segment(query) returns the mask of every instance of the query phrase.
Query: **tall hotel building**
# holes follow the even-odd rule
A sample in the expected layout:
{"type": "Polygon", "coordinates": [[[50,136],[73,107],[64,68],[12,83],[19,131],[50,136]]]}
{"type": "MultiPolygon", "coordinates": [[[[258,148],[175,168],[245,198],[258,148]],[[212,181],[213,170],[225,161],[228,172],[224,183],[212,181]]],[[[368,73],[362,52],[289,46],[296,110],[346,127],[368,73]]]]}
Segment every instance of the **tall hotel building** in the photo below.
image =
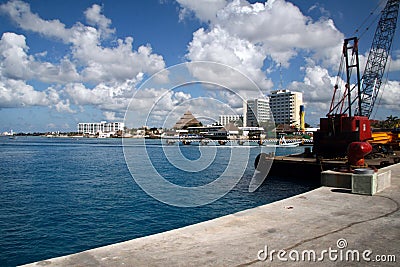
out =
{"type": "Polygon", "coordinates": [[[118,131],[123,131],[124,129],[124,123],[122,122],[112,122],[100,121],[102,122],[94,123],[78,123],[78,133],[85,134],[90,134],[94,135],[98,133],[114,133],[118,131]]]}
{"type": "Polygon", "coordinates": [[[287,124],[300,126],[300,105],[303,105],[303,100],[302,93],[298,92],[292,92],[288,90],[275,90],[277,91],[272,91],[269,97],[269,105],[272,113],[274,117],[275,124],[287,124]]]}
{"type": "Polygon", "coordinates": [[[244,101],[243,106],[243,123],[245,127],[258,127],[260,122],[265,122],[270,120],[271,118],[271,114],[269,106],[269,102],[267,98],[266,99],[262,98],[258,98],[260,99],[255,99],[244,101]]]}
{"type": "Polygon", "coordinates": [[[219,124],[223,126],[225,126],[232,122],[244,119],[242,115],[219,115],[219,124]]]}

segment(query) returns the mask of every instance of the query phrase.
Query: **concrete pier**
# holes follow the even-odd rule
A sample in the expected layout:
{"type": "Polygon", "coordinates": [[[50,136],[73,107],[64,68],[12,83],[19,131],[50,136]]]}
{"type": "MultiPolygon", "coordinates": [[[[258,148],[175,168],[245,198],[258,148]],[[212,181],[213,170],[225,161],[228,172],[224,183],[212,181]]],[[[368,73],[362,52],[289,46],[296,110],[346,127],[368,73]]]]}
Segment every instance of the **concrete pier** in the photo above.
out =
{"type": "Polygon", "coordinates": [[[373,196],[353,194],[349,190],[324,187],[280,201],[183,228],[94,249],[75,254],[34,263],[26,266],[268,266],[286,266],[294,264],[298,266],[338,266],[397,266],[400,261],[400,164],[391,165],[391,186],[373,196]],[[293,262],[298,252],[299,261],[293,262]],[[383,259],[390,262],[383,263],[377,261],[383,259]],[[284,251],[280,254],[281,261],[278,256],[278,250],[284,251]],[[316,254],[314,263],[313,250],[316,254]],[[271,262],[270,252],[273,258],[271,262]]]}

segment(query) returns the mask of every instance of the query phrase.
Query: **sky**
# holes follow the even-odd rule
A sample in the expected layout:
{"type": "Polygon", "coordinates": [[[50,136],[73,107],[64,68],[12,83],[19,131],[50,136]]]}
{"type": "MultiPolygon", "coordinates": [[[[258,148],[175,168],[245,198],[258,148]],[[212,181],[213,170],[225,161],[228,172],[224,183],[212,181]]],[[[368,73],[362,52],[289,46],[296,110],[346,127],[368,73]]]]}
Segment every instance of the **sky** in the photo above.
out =
{"type": "MultiPolygon", "coordinates": [[[[343,39],[355,36],[360,37],[359,52],[362,72],[380,13],[386,2],[382,0],[354,0],[350,1],[270,0],[266,1],[230,0],[175,0],[120,1],[102,0],[65,1],[57,0],[23,1],[0,1],[0,132],[13,130],[15,132],[76,131],[77,122],[124,121],[125,113],[127,126],[138,127],[142,125],[170,127],[188,108],[199,118],[218,119],[218,114],[241,113],[242,101],[260,94],[266,95],[273,90],[284,89],[302,92],[306,110],[306,122],[317,127],[320,117],[324,117],[329,108],[341,56],[343,39]]],[[[389,115],[400,116],[400,52],[399,29],[397,29],[385,76],[385,84],[381,86],[382,95],[377,102],[372,119],[384,119],[389,115]]]]}

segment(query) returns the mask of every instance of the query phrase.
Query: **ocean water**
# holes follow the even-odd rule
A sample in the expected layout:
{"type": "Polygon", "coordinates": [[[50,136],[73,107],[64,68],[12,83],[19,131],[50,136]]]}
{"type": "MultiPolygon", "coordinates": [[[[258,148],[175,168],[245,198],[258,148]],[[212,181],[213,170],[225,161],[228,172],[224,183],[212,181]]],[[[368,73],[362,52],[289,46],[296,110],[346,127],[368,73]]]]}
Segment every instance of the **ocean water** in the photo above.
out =
{"type": "MultiPolygon", "coordinates": [[[[0,266],[13,266],[78,252],[84,250],[145,236],[208,220],[289,197],[312,189],[313,185],[279,179],[271,177],[255,192],[249,193],[248,188],[254,170],[253,161],[260,151],[256,148],[251,148],[249,162],[241,179],[231,191],[217,201],[198,207],[179,207],[168,205],[153,198],[144,192],[132,177],[126,163],[121,139],[80,139],[66,138],[20,137],[13,139],[0,137],[0,266]]],[[[170,182],[184,186],[199,186],[207,184],[217,178],[226,166],[226,159],[229,155],[229,148],[217,148],[213,165],[201,172],[186,173],[167,162],[163,156],[163,151],[158,140],[146,141],[145,147],[148,154],[155,159],[155,169],[163,174],[170,182]]],[[[185,146],[178,149],[185,158],[196,161],[201,155],[201,150],[195,146],[185,146]]],[[[125,141],[127,151],[143,147],[143,141],[134,139],[125,141]]],[[[142,154],[129,153],[128,159],[135,161],[136,166],[141,166],[145,158],[142,154]]],[[[303,148],[278,148],[276,152],[279,155],[301,152],[303,148]]],[[[241,153],[238,147],[235,153],[241,153]]]]}

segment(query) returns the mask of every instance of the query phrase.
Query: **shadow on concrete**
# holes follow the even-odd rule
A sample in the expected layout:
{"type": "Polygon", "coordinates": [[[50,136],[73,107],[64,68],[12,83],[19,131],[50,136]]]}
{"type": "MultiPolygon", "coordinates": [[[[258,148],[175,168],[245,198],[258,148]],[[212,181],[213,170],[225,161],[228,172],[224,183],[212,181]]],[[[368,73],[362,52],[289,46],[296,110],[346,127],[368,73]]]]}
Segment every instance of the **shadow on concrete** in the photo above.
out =
{"type": "Polygon", "coordinates": [[[351,194],[352,192],[352,190],[351,189],[335,188],[336,189],[332,189],[331,192],[336,193],[344,193],[351,194]]]}

